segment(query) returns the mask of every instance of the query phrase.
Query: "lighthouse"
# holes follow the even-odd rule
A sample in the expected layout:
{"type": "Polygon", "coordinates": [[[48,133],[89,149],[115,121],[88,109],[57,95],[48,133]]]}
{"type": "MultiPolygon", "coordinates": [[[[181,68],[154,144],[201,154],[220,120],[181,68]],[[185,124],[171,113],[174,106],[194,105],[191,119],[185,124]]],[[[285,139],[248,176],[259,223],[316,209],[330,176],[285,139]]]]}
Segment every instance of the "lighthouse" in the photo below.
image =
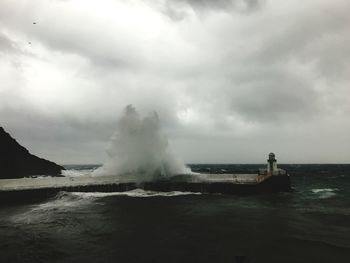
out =
{"type": "Polygon", "coordinates": [[[275,174],[278,173],[279,169],[277,167],[277,160],[275,158],[275,154],[271,152],[269,155],[269,157],[267,161],[267,173],[271,174],[275,174]]]}

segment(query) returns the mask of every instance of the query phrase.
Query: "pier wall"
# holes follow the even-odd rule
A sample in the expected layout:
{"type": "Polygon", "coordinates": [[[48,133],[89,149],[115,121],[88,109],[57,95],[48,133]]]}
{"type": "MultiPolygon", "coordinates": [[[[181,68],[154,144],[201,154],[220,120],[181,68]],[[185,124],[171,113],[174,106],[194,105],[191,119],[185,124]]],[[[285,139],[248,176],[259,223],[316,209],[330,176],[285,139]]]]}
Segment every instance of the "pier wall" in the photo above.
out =
{"type": "Polygon", "coordinates": [[[165,192],[178,191],[229,194],[237,194],[241,195],[252,194],[270,193],[287,191],[291,191],[290,180],[288,175],[284,176],[272,176],[259,183],[236,184],[229,182],[181,182],[165,181],[143,182],[145,183],[127,182],[106,183],[98,184],[76,185],[67,185],[59,187],[45,187],[33,189],[26,188],[24,189],[0,190],[0,204],[14,201],[40,199],[56,196],[60,191],[75,192],[122,192],[136,189],[138,188],[146,190],[165,192]]]}

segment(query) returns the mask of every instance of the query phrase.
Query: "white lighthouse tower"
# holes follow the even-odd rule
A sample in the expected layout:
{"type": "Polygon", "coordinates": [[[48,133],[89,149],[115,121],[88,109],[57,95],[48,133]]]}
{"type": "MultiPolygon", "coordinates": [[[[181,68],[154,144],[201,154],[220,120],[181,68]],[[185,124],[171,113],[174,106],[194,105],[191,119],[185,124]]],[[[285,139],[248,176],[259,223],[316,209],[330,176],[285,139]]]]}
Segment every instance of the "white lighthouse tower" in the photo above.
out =
{"type": "Polygon", "coordinates": [[[286,173],[286,171],[277,167],[277,161],[275,157],[275,154],[271,152],[268,156],[267,164],[267,168],[265,171],[264,169],[260,172],[259,170],[259,173],[263,174],[274,175],[285,175],[286,173]]]}
{"type": "Polygon", "coordinates": [[[267,161],[267,173],[274,175],[272,174],[278,174],[279,170],[277,167],[277,160],[275,158],[275,154],[271,152],[269,155],[269,157],[267,161]]]}

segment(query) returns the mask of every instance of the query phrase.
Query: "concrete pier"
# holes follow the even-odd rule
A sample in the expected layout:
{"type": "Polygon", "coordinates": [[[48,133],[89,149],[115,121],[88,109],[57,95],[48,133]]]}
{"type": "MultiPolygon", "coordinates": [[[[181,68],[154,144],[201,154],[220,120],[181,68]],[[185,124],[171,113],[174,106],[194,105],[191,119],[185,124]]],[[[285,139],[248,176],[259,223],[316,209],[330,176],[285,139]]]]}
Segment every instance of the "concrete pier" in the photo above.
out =
{"type": "Polygon", "coordinates": [[[207,193],[238,194],[251,194],[287,191],[291,191],[290,179],[289,175],[283,170],[277,168],[276,161],[272,152],[269,156],[268,169],[260,169],[258,174],[200,174],[196,173],[188,174],[180,174],[152,181],[141,181],[121,179],[116,176],[92,176],[68,177],[50,177],[36,178],[4,179],[0,180],[0,203],[13,200],[51,196],[56,194],[60,191],[83,192],[122,192],[140,188],[140,189],[166,192],[173,191],[183,191],[207,193]]]}
{"type": "Polygon", "coordinates": [[[177,175],[168,179],[153,181],[140,182],[129,180],[119,180],[114,177],[83,177],[74,178],[70,177],[54,178],[30,178],[16,179],[0,180],[0,203],[33,198],[44,198],[56,195],[59,191],[82,192],[120,192],[127,191],[139,188],[141,189],[165,192],[174,191],[182,191],[208,193],[237,194],[249,194],[268,193],[284,191],[290,191],[290,184],[289,175],[277,176],[258,175],[216,174],[203,174],[195,175],[185,174],[183,175],[177,175]]]}

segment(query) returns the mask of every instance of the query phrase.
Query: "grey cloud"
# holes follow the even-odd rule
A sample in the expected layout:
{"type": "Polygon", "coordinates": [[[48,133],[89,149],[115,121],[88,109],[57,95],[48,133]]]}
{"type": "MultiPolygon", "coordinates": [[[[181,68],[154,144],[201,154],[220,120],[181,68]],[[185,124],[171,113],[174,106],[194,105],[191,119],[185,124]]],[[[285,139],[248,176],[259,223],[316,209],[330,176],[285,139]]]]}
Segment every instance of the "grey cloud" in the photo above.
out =
{"type": "Polygon", "coordinates": [[[333,5],[321,6],[317,9],[311,10],[307,15],[301,16],[294,20],[289,20],[285,23],[277,23],[270,28],[271,33],[264,36],[264,41],[251,55],[252,60],[270,64],[273,63],[284,63],[290,60],[298,60],[302,63],[316,62],[317,68],[324,77],[330,76],[336,72],[340,72],[347,66],[348,56],[348,48],[350,45],[349,31],[350,18],[347,11],[350,9],[350,3],[342,0],[340,5],[333,5]]]}
{"type": "Polygon", "coordinates": [[[316,118],[320,115],[324,114],[324,110],[321,106],[322,100],[322,94],[317,91],[312,79],[307,75],[300,74],[297,69],[294,73],[288,65],[284,65],[283,63],[269,64],[260,63],[257,58],[255,63],[247,62],[238,68],[234,68],[227,73],[228,82],[224,83],[222,102],[227,103],[230,110],[235,115],[239,115],[248,122],[271,123],[280,123],[286,120],[291,121],[304,121],[316,118]]]}
{"type": "MultiPolygon", "coordinates": [[[[40,2],[27,6],[27,12],[17,12],[9,2],[0,3],[0,23],[6,23],[10,29],[22,33],[22,43],[16,43],[2,33],[0,35],[0,48],[9,52],[19,51],[19,46],[30,46],[34,48],[43,45],[52,50],[62,53],[68,53],[77,55],[88,60],[93,64],[109,68],[124,68],[138,65],[141,55],[137,49],[130,46],[126,46],[122,35],[112,34],[115,32],[107,30],[103,27],[109,25],[89,21],[87,17],[83,18],[77,23],[75,17],[69,16],[62,20],[63,11],[58,9],[56,13],[54,9],[49,9],[51,14],[38,14],[34,15],[36,9],[40,8],[40,2]],[[32,23],[36,20],[36,24],[32,23]],[[83,24],[87,26],[80,26],[83,24]]],[[[58,2],[67,2],[68,5],[70,0],[58,2]]]]}
{"type": "Polygon", "coordinates": [[[91,35],[87,33],[80,33],[74,29],[71,31],[66,31],[63,27],[59,26],[54,30],[50,31],[51,24],[49,23],[38,30],[34,35],[40,43],[41,41],[50,48],[54,49],[61,52],[63,51],[78,55],[89,60],[92,64],[110,68],[124,68],[132,65],[136,66],[135,57],[129,54],[124,50],[118,50],[124,48],[119,48],[112,43],[104,41],[103,38],[107,37],[102,32],[97,35],[91,35]]]}
{"type": "MultiPolygon", "coordinates": [[[[164,5],[158,5],[159,9],[173,20],[181,20],[188,16],[188,10],[185,8],[189,8],[198,14],[202,14],[209,13],[217,11],[232,13],[250,13],[258,10],[264,6],[266,0],[218,0],[214,1],[210,0],[181,0],[179,1],[167,0],[164,5]]],[[[151,0],[150,2],[154,4],[158,0],[151,0]]]]}
{"type": "MultiPolygon", "coordinates": [[[[277,123],[287,119],[290,121],[302,121],[306,119],[313,118],[319,114],[318,101],[318,94],[310,87],[304,83],[299,82],[295,79],[286,77],[283,80],[276,77],[276,79],[255,80],[253,83],[244,83],[243,86],[239,87],[239,91],[233,96],[231,106],[235,113],[237,113],[248,121],[268,122],[277,123]]],[[[235,88],[233,83],[233,89],[235,88]]]]}
{"type": "Polygon", "coordinates": [[[265,1],[263,0],[218,0],[214,1],[210,0],[182,0],[179,2],[183,2],[189,4],[192,8],[197,9],[197,8],[202,9],[222,9],[224,10],[237,9],[241,8],[242,11],[250,11],[255,10],[259,8],[263,5],[265,1]]]}
{"type": "Polygon", "coordinates": [[[4,33],[0,32],[0,52],[4,52],[8,53],[11,52],[15,52],[17,50],[15,42],[13,41],[7,36],[4,33]]]}
{"type": "MultiPolygon", "coordinates": [[[[269,25],[270,27],[268,31],[257,28],[248,28],[248,32],[244,32],[242,37],[247,39],[247,46],[242,47],[242,51],[238,56],[235,48],[229,49],[223,54],[217,53],[223,56],[216,72],[221,69],[221,77],[226,76],[227,82],[222,85],[220,89],[225,91],[225,95],[222,99],[222,103],[227,103],[234,114],[242,116],[246,121],[280,123],[287,121],[307,121],[333,113],[332,109],[341,108],[349,102],[345,98],[335,101],[330,99],[333,92],[342,94],[345,90],[339,90],[338,85],[342,87],[348,83],[347,77],[350,71],[349,61],[350,33],[349,28],[345,26],[350,23],[349,17],[346,12],[350,6],[345,1],[341,9],[338,5],[323,7],[311,11],[305,16],[301,15],[297,19],[269,25]],[[318,86],[324,82],[328,85],[322,88],[318,86]],[[324,99],[325,95],[328,99],[324,99]]],[[[217,77],[214,73],[211,77],[217,77]]]]}

